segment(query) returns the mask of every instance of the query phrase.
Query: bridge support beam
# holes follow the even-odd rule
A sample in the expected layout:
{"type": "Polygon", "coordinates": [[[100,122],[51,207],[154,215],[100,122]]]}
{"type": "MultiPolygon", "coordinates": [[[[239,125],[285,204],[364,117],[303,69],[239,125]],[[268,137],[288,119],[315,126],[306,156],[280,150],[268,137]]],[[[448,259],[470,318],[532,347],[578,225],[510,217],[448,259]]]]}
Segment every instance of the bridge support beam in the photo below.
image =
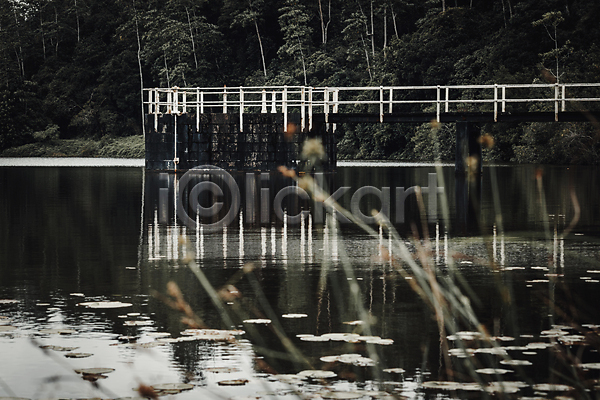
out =
{"type": "Polygon", "coordinates": [[[456,148],[455,171],[457,175],[477,174],[480,175],[482,170],[482,150],[480,140],[480,128],[476,123],[464,121],[456,121],[456,148]]]}
{"type": "Polygon", "coordinates": [[[480,140],[480,127],[473,122],[459,121],[456,124],[456,150],[455,171],[456,229],[462,234],[479,234],[481,201],[482,195],[481,191],[482,171],[482,150],[480,140]]]}

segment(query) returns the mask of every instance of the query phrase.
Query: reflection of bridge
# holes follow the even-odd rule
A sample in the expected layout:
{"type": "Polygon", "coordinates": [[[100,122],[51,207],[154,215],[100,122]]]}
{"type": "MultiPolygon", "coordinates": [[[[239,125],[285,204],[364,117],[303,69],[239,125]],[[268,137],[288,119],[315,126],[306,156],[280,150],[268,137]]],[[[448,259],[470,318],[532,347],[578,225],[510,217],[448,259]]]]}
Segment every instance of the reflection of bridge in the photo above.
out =
{"type": "Polygon", "coordinates": [[[457,171],[464,171],[464,162],[469,155],[480,155],[480,148],[475,139],[479,134],[476,123],[534,121],[560,122],[587,121],[591,117],[598,118],[600,114],[595,106],[600,100],[600,83],[572,83],[568,84],[510,84],[447,86],[314,87],[294,86],[146,89],[146,153],[147,167],[151,169],[187,169],[199,164],[211,164],[238,169],[269,169],[281,164],[295,164],[298,158],[299,146],[307,135],[322,137],[331,166],[335,164],[335,130],[338,123],[421,123],[433,121],[457,123],[457,171]]]}

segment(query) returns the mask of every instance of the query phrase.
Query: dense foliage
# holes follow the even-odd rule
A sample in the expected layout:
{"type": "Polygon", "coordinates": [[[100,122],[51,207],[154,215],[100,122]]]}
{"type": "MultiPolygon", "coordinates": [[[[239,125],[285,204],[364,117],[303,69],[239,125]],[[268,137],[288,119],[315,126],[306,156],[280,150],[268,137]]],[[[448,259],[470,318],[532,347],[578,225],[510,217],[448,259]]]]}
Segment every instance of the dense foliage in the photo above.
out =
{"type": "MultiPolygon", "coordinates": [[[[300,84],[327,86],[464,84],[471,83],[528,83],[559,78],[561,82],[600,82],[600,52],[596,41],[600,36],[600,2],[591,0],[192,0],[0,0],[0,151],[8,147],[56,138],[124,136],[141,134],[141,87],[300,84]]],[[[597,129],[593,124],[537,124],[499,125],[483,127],[496,139],[496,146],[487,153],[489,159],[530,162],[597,162],[600,151],[597,129]]],[[[397,125],[359,125],[340,128],[339,149],[341,158],[406,159],[452,158],[454,136],[451,125],[432,130],[429,126],[397,125]]]]}

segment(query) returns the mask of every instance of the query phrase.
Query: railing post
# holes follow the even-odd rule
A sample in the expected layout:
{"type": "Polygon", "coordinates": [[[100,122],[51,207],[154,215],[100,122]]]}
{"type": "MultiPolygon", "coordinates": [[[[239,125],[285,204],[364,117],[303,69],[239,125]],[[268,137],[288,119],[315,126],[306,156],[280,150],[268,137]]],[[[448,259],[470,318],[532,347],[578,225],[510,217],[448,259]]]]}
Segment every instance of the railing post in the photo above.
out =
{"type": "Polygon", "coordinates": [[[172,89],[167,89],[167,114],[171,114],[172,112],[172,100],[173,96],[172,93],[172,89]]]}
{"type": "Polygon", "coordinates": [[[494,84],[494,122],[497,122],[498,112],[498,85],[496,84],[494,84]]]}
{"type": "Polygon", "coordinates": [[[263,87],[262,92],[262,102],[261,113],[267,113],[267,108],[266,95],[266,91],[263,87]]]}
{"type": "Polygon", "coordinates": [[[440,114],[441,110],[441,103],[440,105],[441,95],[440,91],[441,89],[439,84],[437,87],[436,93],[437,92],[436,111],[436,119],[438,123],[441,122],[440,114]]]}
{"type": "Polygon", "coordinates": [[[287,85],[284,86],[282,101],[283,125],[284,123],[284,133],[287,133],[287,124],[288,120],[287,111],[287,85]]]}
{"type": "Polygon", "coordinates": [[[276,103],[276,93],[274,90],[272,93],[271,113],[275,113],[277,112],[276,103]]]}
{"type": "Polygon", "coordinates": [[[506,87],[504,84],[502,87],[502,113],[505,113],[506,111],[506,87]]]}
{"type": "Polygon", "coordinates": [[[380,94],[379,98],[380,106],[380,123],[383,123],[384,111],[384,109],[383,100],[384,102],[383,86],[380,86],[380,91],[379,89],[380,94]]]}
{"type": "Polygon", "coordinates": [[[196,92],[196,102],[197,100],[196,109],[196,133],[198,133],[200,129],[200,124],[201,104],[201,96],[200,91],[197,87],[196,92]]]}
{"type": "Polygon", "coordinates": [[[182,94],[182,99],[183,107],[182,105],[183,110],[183,114],[187,113],[187,93],[185,90],[182,94]]]}
{"type": "Polygon", "coordinates": [[[559,112],[559,104],[558,100],[559,96],[559,85],[557,82],[555,85],[555,121],[558,122],[559,118],[558,114],[559,112]]]}
{"type": "Polygon", "coordinates": [[[325,87],[324,90],[324,106],[325,122],[327,125],[327,131],[329,128],[328,124],[329,104],[329,92],[327,87],[325,87]]]}
{"type": "Polygon", "coordinates": [[[239,115],[240,133],[244,132],[243,131],[243,122],[244,102],[244,94],[243,89],[241,86],[239,89],[239,99],[240,103],[239,105],[239,109],[240,117],[239,115]]]}
{"type": "Polygon", "coordinates": [[[309,114],[308,118],[309,126],[309,131],[311,131],[313,126],[312,115],[313,117],[313,88],[311,87],[309,87],[308,99],[309,103],[309,108],[308,112],[309,114]]]}
{"type": "Polygon", "coordinates": [[[178,89],[179,88],[175,87],[173,93],[173,112],[177,114],[179,114],[179,102],[178,97],[179,99],[178,93],[178,89]]]}
{"type": "Polygon", "coordinates": [[[224,85],[223,94],[223,113],[226,114],[227,112],[227,98],[226,85],[224,85]]]}
{"type": "Polygon", "coordinates": [[[301,132],[304,132],[305,128],[305,119],[306,115],[305,104],[305,86],[302,86],[301,91],[301,132]]]}
{"type": "Polygon", "coordinates": [[[446,87],[445,90],[445,112],[448,113],[449,111],[449,87],[446,87]]]}
{"type": "Polygon", "coordinates": [[[393,89],[394,88],[390,87],[389,102],[388,112],[391,114],[393,111],[393,89]]]}
{"type": "Polygon", "coordinates": [[[154,90],[155,112],[154,115],[154,126],[155,132],[158,131],[158,124],[159,104],[159,98],[160,100],[158,89],[154,90]]]}
{"type": "MultiPolygon", "coordinates": [[[[333,113],[338,113],[339,109],[338,98],[339,100],[339,89],[336,88],[333,92],[333,113]]],[[[337,124],[334,123],[333,126],[333,132],[335,132],[337,127],[337,124]]]]}
{"type": "Polygon", "coordinates": [[[562,84],[562,112],[566,112],[566,100],[565,102],[566,94],[566,85],[562,84]]]}

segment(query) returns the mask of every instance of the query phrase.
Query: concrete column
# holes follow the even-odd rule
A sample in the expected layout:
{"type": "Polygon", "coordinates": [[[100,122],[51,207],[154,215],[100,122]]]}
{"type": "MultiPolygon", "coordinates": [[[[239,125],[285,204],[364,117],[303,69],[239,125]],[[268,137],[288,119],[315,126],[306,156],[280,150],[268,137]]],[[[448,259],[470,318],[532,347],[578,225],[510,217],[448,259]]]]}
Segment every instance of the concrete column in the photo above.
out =
{"type": "Polygon", "coordinates": [[[456,123],[456,149],[455,172],[456,179],[455,184],[456,216],[455,227],[460,234],[473,235],[479,234],[480,230],[481,190],[482,168],[482,150],[480,140],[480,127],[472,122],[460,121],[456,123]]]}
{"type": "Polygon", "coordinates": [[[456,124],[456,148],[455,171],[457,175],[466,175],[470,173],[480,175],[482,170],[482,155],[481,144],[479,140],[480,136],[480,127],[476,124],[472,122],[462,121],[458,121],[456,124]]]}

